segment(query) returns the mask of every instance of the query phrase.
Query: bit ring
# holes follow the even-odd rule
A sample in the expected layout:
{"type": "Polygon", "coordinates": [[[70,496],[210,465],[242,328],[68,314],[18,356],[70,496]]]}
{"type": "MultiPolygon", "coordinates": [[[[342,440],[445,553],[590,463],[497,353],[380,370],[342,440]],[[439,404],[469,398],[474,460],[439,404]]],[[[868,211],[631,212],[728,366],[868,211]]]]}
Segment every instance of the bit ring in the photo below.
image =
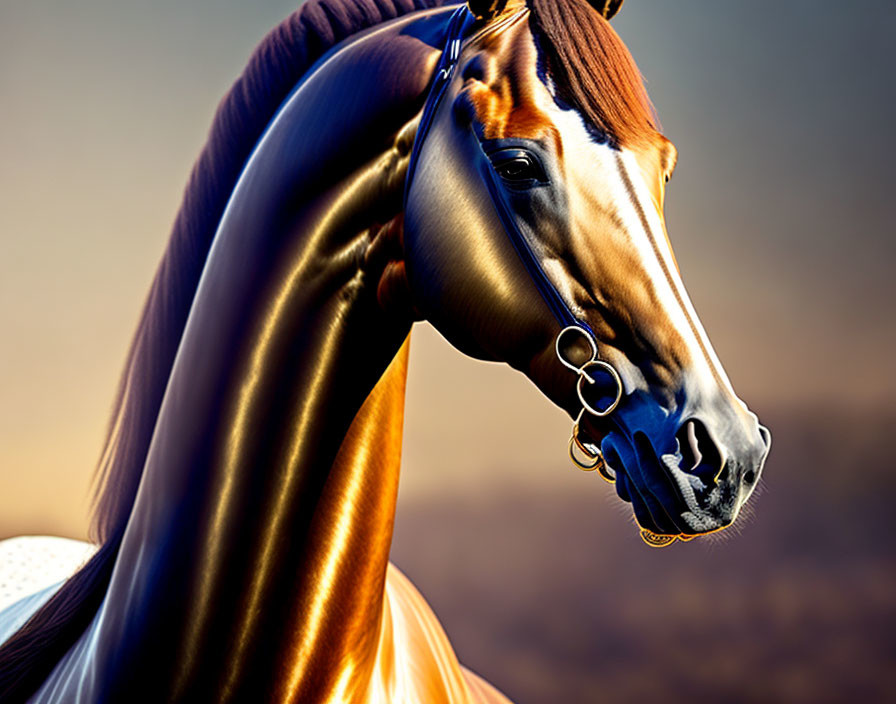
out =
{"type": "Polygon", "coordinates": [[[579,399],[582,404],[583,408],[593,415],[600,417],[608,416],[618,405],[622,397],[623,391],[622,381],[618,373],[613,366],[600,360],[593,359],[585,364],[578,370],[579,378],[577,382],[576,389],[579,399]],[[593,407],[585,400],[583,392],[583,380],[587,379],[589,383],[596,383],[587,375],[587,370],[595,367],[609,374],[616,385],[616,392],[615,397],[611,404],[604,410],[597,409],[593,407]]]}
{"type": "Polygon", "coordinates": [[[568,449],[571,460],[578,468],[584,471],[591,471],[598,470],[599,474],[604,475],[602,471],[604,463],[602,453],[598,450],[596,454],[584,446],[578,437],[579,426],[577,422],[573,427],[573,431],[569,441],[568,449]],[[576,447],[591,462],[587,463],[580,460],[576,453],[576,447]]]}
{"type": "Polygon", "coordinates": [[[555,340],[555,352],[560,362],[566,367],[577,374],[580,374],[580,368],[565,359],[560,348],[561,339],[566,335],[567,337],[572,333],[577,333],[586,339],[591,349],[592,353],[589,362],[598,359],[598,351],[596,343],[593,337],[583,328],[577,325],[568,326],[559,332],[555,340]]]}

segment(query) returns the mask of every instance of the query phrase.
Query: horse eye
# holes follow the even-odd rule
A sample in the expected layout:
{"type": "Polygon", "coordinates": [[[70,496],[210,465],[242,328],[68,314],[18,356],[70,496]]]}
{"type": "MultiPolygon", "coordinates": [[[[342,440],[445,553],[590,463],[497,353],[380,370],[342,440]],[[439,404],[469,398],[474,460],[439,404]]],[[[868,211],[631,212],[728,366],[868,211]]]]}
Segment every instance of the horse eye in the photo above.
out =
{"type": "Polygon", "coordinates": [[[539,162],[525,151],[517,149],[503,150],[491,155],[492,162],[497,173],[503,180],[513,185],[524,185],[547,180],[544,172],[539,162]]]}

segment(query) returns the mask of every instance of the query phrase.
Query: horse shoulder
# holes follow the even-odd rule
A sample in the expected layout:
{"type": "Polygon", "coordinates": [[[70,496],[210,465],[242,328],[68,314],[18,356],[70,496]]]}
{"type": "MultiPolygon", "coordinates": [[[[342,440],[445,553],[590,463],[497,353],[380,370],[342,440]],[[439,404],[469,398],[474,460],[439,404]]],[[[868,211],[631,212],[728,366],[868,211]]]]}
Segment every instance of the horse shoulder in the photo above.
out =
{"type": "Polygon", "coordinates": [[[388,567],[384,603],[383,621],[370,701],[386,701],[413,704],[424,702],[436,704],[511,704],[509,700],[490,684],[461,665],[439,621],[423,597],[406,576],[390,563],[388,567]]]}

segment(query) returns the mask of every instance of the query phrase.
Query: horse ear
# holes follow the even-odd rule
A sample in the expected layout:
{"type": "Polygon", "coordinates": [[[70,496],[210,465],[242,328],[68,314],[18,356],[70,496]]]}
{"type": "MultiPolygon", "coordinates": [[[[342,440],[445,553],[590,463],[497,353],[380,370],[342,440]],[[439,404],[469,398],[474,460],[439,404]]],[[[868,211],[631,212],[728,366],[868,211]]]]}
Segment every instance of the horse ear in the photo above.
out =
{"type": "Polygon", "coordinates": [[[506,4],[507,0],[467,0],[467,5],[470,11],[477,20],[487,20],[493,18],[503,10],[506,4]]]}
{"type": "Polygon", "coordinates": [[[605,19],[610,20],[619,10],[624,0],[589,0],[590,3],[605,19]]]}

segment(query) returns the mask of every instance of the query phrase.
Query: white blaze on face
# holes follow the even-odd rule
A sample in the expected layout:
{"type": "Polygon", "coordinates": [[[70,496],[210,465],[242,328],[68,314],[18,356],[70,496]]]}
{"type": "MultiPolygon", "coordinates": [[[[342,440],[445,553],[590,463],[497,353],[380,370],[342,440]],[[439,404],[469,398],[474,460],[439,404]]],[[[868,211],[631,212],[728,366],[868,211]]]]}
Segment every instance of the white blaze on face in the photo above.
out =
{"type": "MultiPolygon", "coordinates": [[[[561,163],[568,201],[571,241],[566,249],[568,254],[578,259],[583,271],[597,278],[584,283],[595,297],[612,305],[638,336],[651,340],[666,360],[654,360],[662,364],[674,359],[694,384],[695,376],[700,395],[722,389],[733,398],[737,398],[705,332],[681,280],[665,231],[664,224],[635,154],[631,151],[596,143],[590,136],[580,116],[574,110],[561,110],[552,102],[541,107],[550,114],[561,135],[563,148],[561,163]]],[[[627,357],[624,349],[611,351],[628,387],[646,387],[643,373],[627,357]]],[[[560,270],[560,262],[553,261],[546,272],[563,296],[579,313],[583,313],[569,283],[569,275],[560,270]]]]}

